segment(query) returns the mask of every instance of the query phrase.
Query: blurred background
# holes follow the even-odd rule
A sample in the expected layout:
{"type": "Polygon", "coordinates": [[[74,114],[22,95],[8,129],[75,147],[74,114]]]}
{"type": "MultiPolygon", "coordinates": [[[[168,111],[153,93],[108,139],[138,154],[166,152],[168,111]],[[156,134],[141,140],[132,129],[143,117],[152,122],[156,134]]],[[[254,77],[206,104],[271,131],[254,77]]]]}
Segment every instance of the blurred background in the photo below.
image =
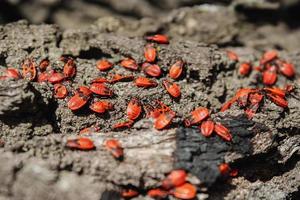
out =
{"type": "Polygon", "coordinates": [[[167,15],[174,10],[183,7],[189,7],[206,4],[211,5],[231,6],[240,13],[241,13],[251,20],[257,22],[276,22],[279,20],[287,22],[290,26],[296,26],[300,24],[300,0],[0,0],[0,23],[2,24],[19,20],[20,19],[26,19],[31,23],[37,24],[44,23],[54,23],[65,29],[70,28],[78,28],[86,26],[94,22],[100,17],[107,16],[114,16],[133,19],[140,19],[144,17],[158,18],[167,15]]]}

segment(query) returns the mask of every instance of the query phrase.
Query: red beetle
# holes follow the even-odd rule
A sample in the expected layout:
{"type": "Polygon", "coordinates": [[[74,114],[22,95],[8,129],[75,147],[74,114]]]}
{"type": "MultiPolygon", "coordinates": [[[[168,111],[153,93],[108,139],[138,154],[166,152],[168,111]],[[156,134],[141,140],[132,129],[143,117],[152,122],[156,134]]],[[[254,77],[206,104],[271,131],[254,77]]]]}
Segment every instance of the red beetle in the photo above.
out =
{"type": "Polygon", "coordinates": [[[207,108],[203,107],[200,107],[191,112],[189,116],[184,122],[186,127],[188,127],[195,124],[199,123],[206,118],[209,117],[209,110],[207,108]]]}
{"type": "Polygon", "coordinates": [[[170,124],[171,124],[172,121],[175,116],[175,112],[171,111],[167,112],[164,112],[157,117],[155,123],[154,122],[154,127],[158,130],[160,130],[166,127],[170,124]]]}
{"type": "Polygon", "coordinates": [[[113,106],[110,102],[106,101],[98,101],[96,102],[95,102],[90,105],[90,109],[95,112],[100,114],[104,113],[108,110],[114,109],[113,108],[113,106]]]}
{"type": "Polygon", "coordinates": [[[115,75],[111,75],[111,79],[108,81],[113,84],[114,83],[122,81],[131,81],[135,78],[134,77],[133,75],[127,75],[113,74],[115,75]]]}
{"type": "Polygon", "coordinates": [[[48,80],[49,74],[47,72],[43,72],[39,74],[38,77],[37,81],[40,82],[47,82],[48,80]]]}
{"type": "Polygon", "coordinates": [[[263,55],[260,61],[260,64],[263,65],[271,61],[272,61],[278,57],[278,55],[277,51],[273,50],[269,50],[271,51],[266,51],[263,55]]]}
{"type": "Polygon", "coordinates": [[[197,188],[193,185],[189,183],[186,183],[182,185],[174,188],[171,192],[176,198],[182,199],[186,200],[184,199],[194,199],[196,196],[197,192],[197,188]]]}
{"type": "Polygon", "coordinates": [[[97,132],[101,129],[100,128],[98,125],[94,125],[94,126],[87,127],[82,129],[83,130],[80,130],[79,134],[88,134],[97,132]]]}
{"type": "Polygon", "coordinates": [[[48,81],[53,84],[59,83],[63,81],[65,77],[62,73],[54,72],[49,75],[48,76],[48,81]]]}
{"type": "Polygon", "coordinates": [[[200,127],[200,128],[202,135],[204,135],[206,137],[212,136],[210,135],[213,133],[214,129],[214,122],[210,120],[208,120],[203,122],[202,123],[200,127]]]}
{"type": "Polygon", "coordinates": [[[68,108],[74,111],[79,109],[83,107],[87,102],[89,98],[89,97],[86,96],[81,94],[82,93],[78,93],[76,94],[72,97],[71,98],[68,102],[68,108]]]}
{"type": "Polygon", "coordinates": [[[39,67],[40,71],[45,71],[49,65],[50,63],[48,59],[44,59],[40,62],[39,67]]]}
{"type": "Polygon", "coordinates": [[[65,86],[61,84],[55,84],[54,87],[54,97],[59,99],[63,99],[68,95],[68,91],[66,87],[67,86],[65,86]]]}
{"type": "Polygon", "coordinates": [[[143,63],[142,68],[142,69],[146,75],[148,75],[154,77],[159,77],[162,73],[161,69],[158,65],[154,64],[147,63],[143,63]]]}
{"type": "Polygon", "coordinates": [[[105,59],[103,59],[97,62],[97,68],[101,71],[105,71],[111,69],[113,67],[113,63],[112,63],[105,59]]]}
{"type": "Polygon", "coordinates": [[[122,159],[124,155],[123,149],[119,141],[115,139],[108,139],[107,141],[106,139],[105,145],[106,149],[117,159],[122,159]]]}
{"type": "Polygon", "coordinates": [[[135,81],[135,85],[139,87],[146,87],[144,88],[152,87],[156,87],[158,85],[157,82],[156,82],[153,80],[149,79],[145,77],[138,77],[135,81]]]}
{"type": "Polygon", "coordinates": [[[83,138],[73,139],[67,140],[66,147],[73,149],[86,150],[91,150],[95,148],[93,141],[88,138],[81,137],[83,138]]]}
{"type": "Polygon", "coordinates": [[[277,71],[276,66],[272,66],[274,65],[270,66],[263,72],[263,83],[266,85],[272,85],[276,82],[277,78],[277,71]]]}
{"type": "Polygon", "coordinates": [[[14,68],[8,68],[5,73],[4,76],[5,78],[20,79],[21,77],[21,76],[18,70],[14,68]]]}
{"type": "Polygon", "coordinates": [[[63,73],[65,77],[70,78],[74,77],[76,73],[76,66],[74,60],[75,59],[70,58],[66,58],[65,62],[66,60],[66,62],[63,69],[63,73]]]}
{"type": "Polygon", "coordinates": [[[244,76],[248,75],[250,73],[251,69],[251,64],[247,62],[243,62],[245,63],[241,63],[239,69],[239,73],[244,76]]]}
{"type": "Polygon", "coordinates": [[[236,53],[232,51],[228,50],[226,52],[229,59],[233,61],[238,62],[239,59],[236,53]]]}
{"type": "Polygon", "coordinates": [[[229,165],[227,163],[223,163],[219,165],[219,170],[221,174],[221,175],[225,176],[229,176],[227,175],[234,177],[238,175],[238,171],[236,170],[231,169],[229,165]]]}
{"type": "Polygon", "coordinates": [[[136,98],[132,98],[129,103],[127,107],[127,113],[128,119],[133,120],[137,119],[140,115],[142,111],[142,107],[140,101],[136,98]]]}
{"type": "Polygon", "coordinates": [[[227,141],[231,141],[232,140],[232,136],[229,131],[226,127],[219,123],[216,123],[214,127],[214,130],[216,133],[218,135],[223,139],[227,141]]]}
{"type": "Polygon", "coordinates": [[[68,104],[68,108],[74,111],[75,110],[77,110],[83,107],[88,101],[90,97],[91,93],[91,92],[88,88],[84,86],[80,86],[77,90],[77,91],[73,97],[69,100],[68,104]]]}
{"type": "Polygon", "coordinates": [[[122,189],[121,192],[121,196],[126,199],[135,197],[139,195],[139,192],[137,190],[131,189],[122,189]]]}
{"type": "Polygon", "coordinates": [[[146,40],[154,42],[161,44],[168,44],[169,42],[169,40],[167,36],[165,35],[159,34],[155,34],[157,35],[151,36],[146,37],[146,40]]]}
{"type": "Polygon", "coordinates": [[[163,180],[162,185],[163,188],[168,190],[174,187],[180,186],[184,184],[186,182],[187,174],[185,171],[186,170],[173,170],[167,177],[167,178],[163,180]]]}
{"type": "Polygon", "coordinates": [[[164,86],[168,92],[172,97],[177,98],[181,95],[180,87],[175,83],[172,83],[167,80],[164,80],[163,83],[164,86]]]}
{"type": "Polygon", "coordinates": [[[34,63],[33,59],[26,59],[22,64],[22,74],[24,78],[30,81],[33,81],[36,77],[37,73],[35,61],[34,63]]]}
{"type": "Polygon", "coordinates": [[[295,68],[293,64],[285,62],[281,62],[279,65],[279,71],[284,75],[287,77],[291,78],[292,77],[295,75],[295,68]]]}
{"type": "Polygon", "coordinates": [[[156,50],[154,46],[154,44],[146,44],[145,48],[144,49],[144,55],[146,59],[146,61],[151,63],[155,61],[156,59],[156,54],[157,54],[156,50]]]}
{"type": "Polygon", "coordinates": [[[136,61],[130,58],[126,58],[122,60],[120,64],[122,67],[133,70],[137,70],[138,69],[138,65],[137,65],[136,61]]]}
{"type": "Polygon", "coordinates": [[[105,85],[102,83],[92,83],[90,87],[90,89],[93,93],[103,96],[107,96],[109,97],[113,95],[113,91],[105,85]]]}
{"type": "Polygon", "coordinates": [[[176,64],[173,64],[170,68],[169,72],[169,76],[173,79],[178,79],[181,75],[183,71],[184,63],[182,60],[179,60],[174,63],[176,64]]]}
{"type": "Polygon", "coordinates": [[[228,164],[227,163],[223,163],[219,165],[219,172],[223,175],[225,176],[229,174],[230,170],[230,168],[228,164]]]}
{"type": "Polygon", "coordinates": [[[169,194],[168,191],[163,190],[159,188],[155,188],[157,189],[152,189],[147,192],[147,195],[152,198],[157,199],[165,199],[168,195],[169,194]]]}
{"type": "Polygon", "coordinates": [[[119,122],[113,125],[113,129],[120,129],[127,128],[131,128],[134,123],[134,121],[132,120],[127,120],[129,121],[119,122]]]}

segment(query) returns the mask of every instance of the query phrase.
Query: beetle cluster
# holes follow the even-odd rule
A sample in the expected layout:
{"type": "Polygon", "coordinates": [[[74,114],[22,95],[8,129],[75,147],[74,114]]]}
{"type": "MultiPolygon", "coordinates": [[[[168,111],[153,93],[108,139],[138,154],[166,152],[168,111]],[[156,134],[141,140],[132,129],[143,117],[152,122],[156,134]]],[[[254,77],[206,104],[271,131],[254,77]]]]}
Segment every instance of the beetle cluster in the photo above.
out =
{"type": "MultiPolygon", "coordinates": [[[[158,53],[156,46],[158,44],[169,44],[168,36],[162,35],[155,35],[144,38],[148,41],[144,48],[144,54],[145,62],[141,64],[141,69],[146,76],[135,77],[132,75],[110,74],[106,77],[99,77],[92,80],[89,86],[80,86],[74,91],[68,91],[63,82],[72,79],[76,74],[76,65],[73,59],[68,57],[61,57],[61,60],[64,64],[62,72],[57,71],[52,69],[49,60],[42,60],[38,66],[33,59],[26,59],[22,64],[22,75],[19,74],[18,70],[11,68],[7,69],[6,73],[1,79],[11,78],[18,79],[22,77],[30,81],[47,82],[54,84],[54,97],[60,99],[66,98],[69,94],[73,94],[68,101],[67,105],[70,110],[75,111],[81,109],[89,102],[91,102],[89,106],[90,110],[98,114],[102,114],[114,108],[113,104],[107,100],[91,101],[93,95],[109,98],[113,96],[115,92],[107,85],[122,81],[134,81],[135,86],[146,88],[158,86],[158,82],[150,78],[156,78],[162,76],[162,70],[156,63],[158,53]]],[[[119,122],[112,126],[113,129],[117,129],[130,128],[141,115],[144,109],[148,117],[154,118],[154,127],[159,130],[163,129],[170,125],[177,114],[173,110],[160,101],[156,101],[153,103],[146,103],[142,104],[140,99],[134,97],[128,102],[127,111],[127,121],[119,122]]],[[[185,63],[182,59],[179,59],[170,66],[168,75],[170,79],[166,79],[161,82],[166,91],[172,98],[177,99],[181,97],[181,91],[178,84],[170,80],[171,79],[176,80],[182,76],[185,63]]],[[[230,141],[231,137],[228,136],[229,132],[226,128],[220,125],[213,126],[214,124],[210,121],[202,124],[202,133],[206,136],[211,135],[211,129],[215,130],[216,134],[222,135],[227,134],[225,140],[230,141]]],[[[201,118],[202,113],[199,108],[192,112],[189,117],[185,121],[186,126],[196,125],[207,117],[201,118]]],[[[139,64],[132,58],[125,58],[117,64],[126,69],[133,71],[139,70],[139,64]]],[[[113,63],[106,59],[97,61],[96,68],[102,71],[108,71],[114,67],[113,63]]],[[[81,131],[86,132],[96,130],[87,128],[81,131]]]]}
{"type": "Polygon", "coordinates": [[[290,93],[293,89],[294,88],[290,85],[289,85],[285,88],[287,89],[273,88],[254,89],[250,88],[243,88],[237,91],[235,96],[228,101],[222,106],[221,111],[222,112],[230,108],[233,103],[237,102],[238,105],[245,110],[245,114],[247,115],[250,120],[259,109],[262,104],[264,99],[267,98],[278,106],[282,107],[283,108],[287,108],[288,106],[288,102],[286,99],[286,95],[290,93]]]}
{"type": "MultiPolygon", "coordinates": [[[[247,75],[251,72],[252,68],[257,71],[261,72],[263,84],[270,86],[274,85],[276,83],[278,74],[279,73],[283,75],[288,78],[293,78],[295,75],[295,68],[293,64],[284,60],[280,59],[277,51],[273,50],[269,50],[271,51],[266,51],[260,59],[259,61],[259,65],[254,67],[253,66],[250,62],[244,62],[240,63],[239,68],[239,74],[243,76],[247,75]]],[[[230,60],[237,62],[239,61],[237,54],[232,51],[227,51],[227,54],[230,60]]]]}
{"type": "Polygon", "coordinates": [[[50,63],[48,59],[42,60],[38,66],[32,58],[27,59],[26,58],[22,64],[22,74],[17,69],[13,68],[8,68],[4,74],[4,75],[0,77],[0,80],[11,79],[17,80],[23,78],[29,81],[46,82],[50,82],[48,83],[54,84],[54,96],[59,99],[65,98],[68,94],[67,88],[61,82],[67,81],[74,77],[76,73],[76,65],[73,59],[65,57],[61,57],[60,59],[64,64],[62,72],[58,72],[50,67],[50,63]]]}
{"type": "MultiPolygon", "coordinates": [[[[168,195],[172,195],[177,198],[182,199],[194,199],[196,196],[197,192],[197,188],[192,184],[188,182],[187,181],[187,173],[183,170],[172,170],[167,176],[161,183],[161,187],[148,190],[147,193],[148,196],[155,199],[165,199],[168,195]]],[[[132,188],[129,189],[124,189],[121,193],[122,197],[127,198],[132,198],[139,195],[139,191],[132,188]]]]}
{"type": "Polygon", "coordinates": [[[184,121],[185,126],[188,127],[195,125],[199,125],[199,129],[203,136],[207,137],[211,136],[214,131],[218,136],[219,136],[226,141],[230,141],[232,140],[232,136],[228,129],[220,123],[216,123],[212,121],[213,120],[209,118],[210,113],[208,109],[204,107],[198,107],[190,113],[190,114],[184,121]]]}
{"type": "MultiPolygon", "coordinates": [[[[179,170],[172,170],[161,183],[161,187],[151,189],[147,191],[147,195],[152,198],[157,199],[165,199],[168,195],[172,195],[177,198],[180,199],[194,199],[196,196],[197,192],[197,188],[192,184],[187,181],[188,180],[188,176],[185,170],[177,169],[179,170]]],[[[229,176],[233,177],[237,176],[238,172],[236,169],[231,169],[231,168],[227,163],[223,163],[218,166],[220,174],[225,177],[229,176]]],[[[131,198],[135,197],[139,195],[139,191],[137,189],[131,188],[124,188],[121,192],[122,197],[127,198],[131,198]]]]}

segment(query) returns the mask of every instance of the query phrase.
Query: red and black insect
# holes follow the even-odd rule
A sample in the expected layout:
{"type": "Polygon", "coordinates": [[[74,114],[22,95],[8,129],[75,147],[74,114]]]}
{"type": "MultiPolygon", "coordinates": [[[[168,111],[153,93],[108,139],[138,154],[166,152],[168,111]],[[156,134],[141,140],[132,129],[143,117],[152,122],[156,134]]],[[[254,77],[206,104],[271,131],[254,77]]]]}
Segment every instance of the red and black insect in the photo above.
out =
{"type": "Polygon", "coordinates": [[[134,59],[128,58],[126,58],[122,60],[120,64],[120,66],[121,66],[128,69],[132,70],[136,70],[138,69],[138,65],[134,59]]]}
{"type": "Polygon", "coordinates": [[[129,120],[135,120],[140,116],[142,111],[142,107],[140,101],[136,98],[132,98],[128,104],[127,109],[127,116],[129,120]]]}
{"type": "Polygon", "coordinates": [[[65,64],[63,69],[63,73],[66,78],[73,78],[75,76],[76,72],[76,65],[73,58],[67,57],[69,58],[62,57],[61,59],[64,63],[65,61],[65,64]]]}
{"type": "Polygon", "coordinates": [[[119,159],[123,159],[124,155],[123,149],[119,141],[115,139],[109,139],[105,141],[105,147],[115,158],[121,160],[119,159]]]}
{"type": "Polygon", "coordinates": [[[135,197],[139,195],[139,192],[137,190],[130,188],[125,188],[121,190],[121,196],[126,199],[129,199],[135,197]]]}
{"type": "Polygon", "coordinates": [[[148,36],[147,35],[146,40],[154,42],[161,44],[168,44],[169,42],[169,38],[165,35],[161,34],[157,34],[153,36],[148,36]]]}
{"type": "Polygon", "coordinates": [[[156,119],[154,125],[155,128],[159,130],[166,128],[167,126],[171,124],[172,121],[175,116],[175,112],[173,111],[166,111],[168,112],[164,112],[159,115],[156,119]]]}
{"type": "Polygon", "coordinates": [[[129,121],[124,121],[115,123],[112,128],[114,129],[118,129],[131,128],[134,123],[134,121],[132,120],[127,120],[129,121]]]}
{"type": "Polygon", "coordinates": [[[95,149],[95,147],[93,141],[88,138],[80,137],[82,138],[75,139],[71,139],[67,140],[66,147],[73,149],[84,150],[91,150],[95,149]]]}
{"type": "Polygon", "coordinates": [[[243,62],[245,63],[241,63],[239,69],[239,73],[244,76],[248,75],[251,71],[252,66],[251,65],[249,62],[243,62]]]}
{"type": "MultiPolygon", "coordinates": [[[[263,55],[260,60],[260,65],[252,68],[262,73],[262,80],[265,85],[271,86],[275,84],[278,78],[278,74],[280,73],[288,78],[293,78],[295,75],[295,68],[293,64],[285,61],[279,58],[278,52],[274,50],[269,50],[271,51],[266,51],[263,55]]],[[[239,70],[239,74],[243,75],[244,76],[248,75],[251,71],[252,67],[251,63],[247,62],[245,62],[240,64],[239,70]]],[[[232,52],[227,52],[229,56],[233,60],[237,60],[232,52]]]]}
{"type": "Polygon", "coordinates": [[[180,186],[176,187],[170,191],[171,194],[177,198],[186,200],[189,199],[194,199],[196,196],[197,192],[197,188],[193,185],[189,183],[186,183],[180,186]]]}
{"type": "Polygon", "coordinates": [[[112,68],[113,67],[113,63],[112,63],[105,59],[103,59],[97,62],[97,68],[101,71],[106,71],[112,68]]]}
{"type": "Polygon", "coordinates": [[[108,81],[109,83],[113,84],[119,82],[131,81],[135,78],[134,77],[133,75],[129,75],[113,74],[114,75],[110,74],[109,77],[110,77],[108,81]]]}
{"type": "Polygon", "coordinates": [[[135,85],[139,87],[149,88],[150,87],[155,87],[159,84],[153,80],[149,79],[145,77],[139,77],[135,79],[135,85]]]}
{"type": "Polygon", "coordinates": [[[168,92],[172,97],[176,98],[180,97],[181,93],[181,91],[179,85],[178,85],[175,83],[173,83],[167,80],[164,80],[163,83],[163,85],[168,92]]]}
{"type": "Polygon", "coordinates": [[[203,121],[200,126],[200,130],[203,136],[204,135],[206,137],[207,137],[211,136],[214,130],[215,125],[213,121],[211,120],[205,120],[207,121],[203,121]]]}
{"type": "Polygon", "coordinates": [[[174,170],[170,172],[170,173],[162,182],[162,187],[167,190],[168,190],[175,187],[183,185],[186,181],[187,177],[187,173],[183,170],[177,169],[179,170],[174,170]]]}
{"type": "Polygon", "coordinates": [[[199,123],[205,119],[209,117],[209,110],[207,108],[203,107],[198,107],[200,108],[196,108],[194,111],[193,110],[190,114],[184,121],[185,126],[187,127],[198,124],[199,123]]]}
{"type": "Polygon", "coordinates": [[[184,63],[182,60],[179,60],[175,62],[170,68],[169,72],[169,76],[173,79],[178,79],[181,75],[183,71],[184,63]]]}
{"type": "Polygon", "coordinates": [[[148,196],[154,199],[163,199],[167,198],[167,197],[169,194],[169,192],[160,188],[156,188],[154,189],[150,189],[147,193],[148,196]]]}
{"type": "Polygon", "coordinates": [[[223,163],[219,165],[219,171],[222,176],[229,176],[234,177],[238,175],[238,170],[234,169],[230,169],[232,168],[228,165],[230,164],[224,163],[223,163]]]}
{"type": "Polygon", "coordinates": [[[155,46],[154,48],[154,44],[150,43],[152,44],[146,44],[145,48],[144,49],[144,54],[146,61],[152,63],[156,60],[157,52],[155,46]]]}
{"type": "Polygon", "coordinates": [[[29,58],[31,59],[26,59],[22,64],[22,72],[23,78],[27,80],[32,81],[36,78],[37,74],[36,64],[33,60],[33,59],[29,58]]]}
{"type": "Polygon", "coordinates": [[[110,97],[113,95],[113,91],[104,84],[102,83],[92,83],[90,86],[90,91],[91,91],[96,94],[101,96],[105,96],[110,97]]]}
{"type": "Polygon", "coordinates": [[[266,88],[260,89],[242,88],[237,92],[235,96],[228,101],[222,106],[221,111],[222,112],[230,108],[233,103],[237,102],[237,103],[240,107],[245,109],[245,113],[247,114],[249,118],[252,118],[262,104],[263,100],[267,98],[268,99],[277,105],[283,108],[287,108],[288,106],[288,102],[285,97],[286,95],[286,91],[279,88],[266,88]]]}
{"type": "Polygon", "coordinates": [[[142,69],[146,75],[153,77],[157,77],[161,76],[162,72],[160,67],[156,64],[144,63],[143,62],[142,69]]]}
{"type": "Polygon", "coordinates": [[[54,97],[59,99],[63,99],[68,95],[68,91],[65,85],[61,84],[55,84],[54,87],[54,97]]]}
{"type": "Polygon", "coordinates": [[[97,113],[102,114],[109,110],[112,110],[113,108],[113,107],[112,103],[111,103],[107,101],[96,101],[92,103],[89,108],[93,111],[97,113]]]}
{"type": "Polygon", "coordinates": [[[85,86],[80,86],[77,91],[73,97],[68,101],[68,108],[74,111],[79,109],[83,107],[88,101],[92,92],[91,93],[90,89],[85,86]]]}
{"type": "Polygon", "coordinates": [[[39,66],[39,70],[42,72],[46,71],[49,65],[50,65],[50,61],[48,59],[44,59],[40,62],[39,66]]]}

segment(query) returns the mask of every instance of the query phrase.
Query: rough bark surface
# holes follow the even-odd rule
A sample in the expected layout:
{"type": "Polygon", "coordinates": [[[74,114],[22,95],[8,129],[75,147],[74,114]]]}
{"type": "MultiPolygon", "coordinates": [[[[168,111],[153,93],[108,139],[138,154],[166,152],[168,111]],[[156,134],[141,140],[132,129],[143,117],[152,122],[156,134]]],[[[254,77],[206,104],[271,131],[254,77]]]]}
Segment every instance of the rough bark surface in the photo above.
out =
{"type": "MultiPolygon", "coordinates": [[[[295,90],[287,97],[289,108],[283,109],[266,99],[263,103],[262,107],[252,120],[248,120],[238,106],[233,105],[231,109],[222,113],[218,112],[222,104],[233,96],[240,87],[263,87],[256,71],[249,76],[241,77],[237,72],[237,65],[228,59],[224,47],[235,50],[243,61],[257,61],[261,55],[261,50],[275,47],[281,50],[279,56],[296,64],[298,73],[300,63],[297,39],[299,35],[298,28],[290,32],[284,23],[276,25],[261,25],[253,24],[240,17],[241,13],[250,18],[247,10],[279,10],[277,4],[264,1],[256,7],[235,0],[231,7],[208,5],[197,6],[192,8],[180,8],[162,16],[160,20],[149,18],[136,19],[132,18],[104,17],[85,28],[64,30],[56,25],[32,25],[25,21],[0,26],[0,76],[7,66],[21,69],[21,63],[25,58],[32,57],[38,62],[48,57],[54,69],[61,70],[63,65],[59,58],[62,54],[74,56],[77,67],[77,74],[73,82],[66,84],[72,94],[78,86],[89,84],[92,79],[101,76],[105,76],[110,72],[99,72],[95,66],[98,59],[105,58],[117,63],[124,57],[132,57],[139,63],[143,62],[144,35],[159,32],[166,33],[172,37],[169,45],[159,45],[158,64],[163,68],[163,76],[157,79],[159,87],[147,89],[136,88],[132,82],[117,83],[110,86],[117,94],[110,100],[114,105],[114,110],[104,115],[92,114],[87,107],[78,112],[72,112],[65,106],[70,96],[63,100],[58,100],[53,97],[53,85],[19,80],[0,81],[0,191],[0,199],[73,199],[85,199],[90,200],[103,199],[121,199],[119,192],[124,186],[138,188],[141,193],[136,199],[150,199],[145,195],[148,189],[158,187],[163,179],[172,169],[183,168],[189,172],[189,181],[198,186],[198,199],[298,199],[300,183],[300,88],[298,74],[294,81],[280,77],[276,85],[281,87],[288,83],[295,84],[295,90]],[[153,128],[153,121],[143,116],[131,129],[115,132],[111,128],[114,123],[124,120],[127,103],[133,97],[138,97],[143,101],[162,100],[177,113],[172,126],[164,131],[158,131],[153,128]],[[221,122],[229,128],[233,136],[233,143],[227,143],[215,135],[209,138],[203,137],[196,128],[183,128],[181,119],[187,116],[189,112],[199,106],[208,107],[212,112],[211,116],[214,121],[221,122]],[[173,100],[164,90],[161,84],[166,77],[169,66],[180,58],[187,62],[185,74],[178,82],[181,88],[182,95],[179,101],[173,100]],[[102,128],[99,132],[85,135],[95,141],[96,150],[84,152],[67,149],[65,145],[67,139],[76,138],[80,129],[97,124],[102,128]],[[125,159],[121,162],[116,160],[104,149],[103,142],[109,138],[116,138],[120,140],[125,150],[125,159]],[[226,162],[240,171],[236,178],[225,179],[219,174],[218,164],[226,162]],[[278,39],[286,35],[287,42],[278,39]],[[256,27],[256,32],[248,31],[256,27]]],[[[141,16],[148,16],[147,12],[164,8],[150,7],[145,10],[141,9],[151,1],[136,1],[139,6],[128,8],[125,1],[117,7],[115,1],[107,1],[106,4],[121,12],[130,12],[134,7],[141,16]]],[[[111,72],[141,76],[143,72],[131,72],[116,66],[111,72]]],[[[178,6],[191,4],[195,1],[176,1],[178,6]]],[[[284,9],[292,4],[285,1],[280,8],[284,9]]],[[[50,7],[59,1],[51,1],[50,7]]],[[[226,4],[231,1],[221,1],[226,4]]]]}

